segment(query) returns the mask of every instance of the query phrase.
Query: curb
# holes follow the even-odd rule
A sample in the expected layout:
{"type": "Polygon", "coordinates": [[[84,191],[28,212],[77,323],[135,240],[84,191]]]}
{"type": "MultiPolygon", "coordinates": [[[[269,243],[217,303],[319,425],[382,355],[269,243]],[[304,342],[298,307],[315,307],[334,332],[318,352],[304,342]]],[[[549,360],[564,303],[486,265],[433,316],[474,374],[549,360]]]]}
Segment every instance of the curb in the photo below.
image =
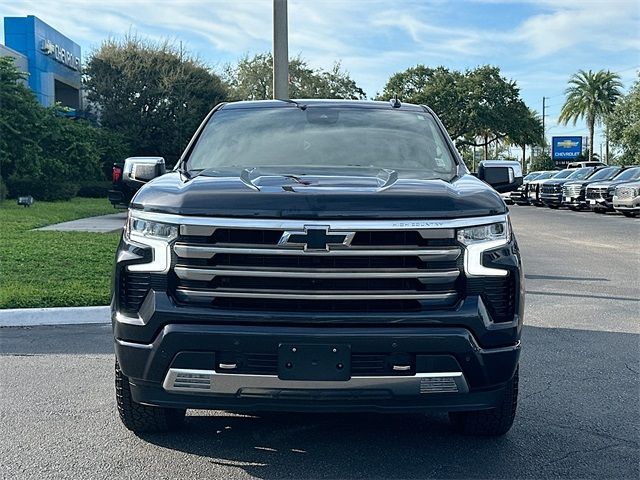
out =
{"type": "Polygon", "coordinates": [[[65,307],[43,308],[7,309],[0,309],[0,327],[17,327],[28,326],[51,325],[88,324],[103,324],[110,323],[110,306],[92,306],[90,307],[65,307]]]}

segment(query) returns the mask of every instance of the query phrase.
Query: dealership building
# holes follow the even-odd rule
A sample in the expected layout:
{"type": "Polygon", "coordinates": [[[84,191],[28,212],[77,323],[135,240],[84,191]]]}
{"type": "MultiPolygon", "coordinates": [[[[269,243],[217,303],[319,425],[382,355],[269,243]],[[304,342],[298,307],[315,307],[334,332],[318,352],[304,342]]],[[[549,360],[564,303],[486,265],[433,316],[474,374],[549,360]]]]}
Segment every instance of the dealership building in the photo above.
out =
{"type": "Polygon", "coordinates": [[[82,108],[81,81],[81,49],[79,45],[61,33],[38,18],[32,15],[24,17],[4,17],[4,45],[0,45],[0,56],[8,56],[13,57],[18,68],[28,74],[27,84],[34,92],[40,104],[50,106],[57,102],[72,109],[78,109],[82,108]]]}

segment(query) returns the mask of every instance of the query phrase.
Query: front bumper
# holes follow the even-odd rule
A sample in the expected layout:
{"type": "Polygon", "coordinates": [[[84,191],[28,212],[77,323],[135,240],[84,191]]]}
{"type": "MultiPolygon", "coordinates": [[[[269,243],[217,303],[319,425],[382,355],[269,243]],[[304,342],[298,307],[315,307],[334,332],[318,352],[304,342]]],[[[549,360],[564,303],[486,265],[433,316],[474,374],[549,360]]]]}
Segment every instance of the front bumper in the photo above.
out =
{"type": "Polygon", "coordinates": [[[522,269],[516,242],[514,238],[510,244],[485,251],[482,261],[483,266],[508,270],[514,281],[513,311],[506,317],[492,317],[490,305],[484,301],[499,290],[487,292],[474,285],[473,278],[465,279],[467,286],[454,306],[402,311],[278,311],[226,309],[184,304],[175,301],[168,286],[172,274],[151,274],[150,287],[141,304],[131,312],[119,291],[123,269],[138,263],[150,263],[152,257],[150,249],[122,240],[116,259],[112,313],[116,355],[123,372],[130,380],[133,399],[139,403],[178,408],[304,411],[372,411],[477,410],[497,406],[506,383],[513,377],[518,362],[524,303],[522,269]],[[410,369],[396,371],[389,368],[373,371],[346,369],[351,375],[338,381],[313,380],[293,381],[281,376],[279,349],[282,344],[347,345],[352,359],[370,356],[382,357],[387,367],[390,360],[399,356],[410,369]],[[248,365],[248,357],[267,359],[267,371],[228,370],[228,364],[248,365]]]}
{"type": "Polygon", "coordinates": [[[526,189],[522,189],[524,190],[518,190],[511,192],[510,199],[515,203],[521,205],[529,204],[529,198],[528,193],[526,189]]]}
{"type": "Polygon", "coordinates": [[[635,198],[629,198],[621,199],[614,197],[613,201],[613,205],[614,209],[621,211],[637,212],[640,211],[640,196],[636,196],[635,198]]]}
{"type": "Polygon", "coordinates": [[[562,200],[563,198],[561,193],[556,193],[554,194],[541,194],[540,198],[543,204],[548,205],[556,206],[560,206],[562,204],[562,200]]]}
{"type": "Polygon", "coordinates": [[[115,339],[116,354],[124,374],[130,378],[133,399],[140,403],[165,407],[252,410],[321,411],[378,411],[401,412],[433,410],[471,410],[491,408],[499,403],[502,390],[515,372],[520,352],[520,343],[492,349],[481,348],[469,331],[463,328],[327,328],[239,326],[185,324],[166,326],[151,344],[141,344],[115,339]],[[392,355],[407,353],[414,358],[411,372],[398,374],[352,376],[346,381],[305,381],[279,379],[278,374],[252,375],[229,373],[221,369],[220,359],[231,352],[241,353],[249,351],[264,354],[276,351],[281,343],[290,344],[349,344],[352,355],[368,352],[392,355]]]}
{"type": "Polygon", "coordinates": [[[599,198],[595,199],[587,199],[587,204],[591,209],[598,210],[604,210],[611,211],[614,209],[612,201],[612,198],[604,199],[606,198],[599,198]]]}

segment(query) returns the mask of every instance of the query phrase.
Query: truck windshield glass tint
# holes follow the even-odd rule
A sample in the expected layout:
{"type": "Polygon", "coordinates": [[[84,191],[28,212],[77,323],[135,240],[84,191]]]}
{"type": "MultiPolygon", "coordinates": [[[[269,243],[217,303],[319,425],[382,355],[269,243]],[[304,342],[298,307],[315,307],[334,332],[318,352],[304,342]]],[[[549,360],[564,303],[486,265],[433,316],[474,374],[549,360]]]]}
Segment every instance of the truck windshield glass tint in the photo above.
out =
{"type": "Polygon", "coordinates": [[[640,168],[631,168],[626,170],[625,170],[615,177],[615,181],[622,180],[633,180],[637,179],[640,175],[640,168]]]}
{"type": "Polygon", "coordinates": [[[620,167],[608,167],[610,168],[606,168],[599,170],[595,173],[588,179],[592,180],[601,180],[610,178],[612,176],[619,171],[620,167]]]}
{"type": "Polygon", "coordinates": [[[587,177],[588,175],[593,169],[592,167],[584,167],[586,168],[581,168],[573,172],[568,178],[571,179],[582,179],[587,177]]]}
{"type": "Polygon", "coordinates": [[[560,179],[570,177],[568,176],[575,172],[575,170],[570,170],[566,169],[568,170],[563,170],[554,175],[553,178],[560,179]]]}
{"type": "Polygon", "coordinates": [[[188,160],[187,170],[217,169],[229,167],[257,167],[272,166],[295,167],[298,172],[300,167],[345,166],[377,167],[398,170],[400,175],[403,170],[419,171],[421,177],[451,179],[456,173],[456,164],[434,120],[430,115],[417,112],[403,112],[378,109],[311,107],[304,110],[292,107],[222,110],[214,114],[200,136],[188,160]]]}

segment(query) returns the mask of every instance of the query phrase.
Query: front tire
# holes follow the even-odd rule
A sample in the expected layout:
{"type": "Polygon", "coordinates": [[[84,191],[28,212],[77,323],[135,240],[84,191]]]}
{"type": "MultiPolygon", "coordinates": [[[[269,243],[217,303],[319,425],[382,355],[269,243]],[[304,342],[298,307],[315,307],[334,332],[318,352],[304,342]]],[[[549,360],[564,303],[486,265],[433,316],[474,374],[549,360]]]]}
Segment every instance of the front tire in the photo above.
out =
{"type": "Polygon", "coordinates": [[[519,376],[519,368],[517,368],[515,374],[505,387],[500,405],[496,408],[487,410],[463,412],[449,412],[449,417],[451,422],[456,430],[465,435],[501,436],[505,434],[509,431],[513,424],[517,407],[518,386],[519,376]]]}
{"type": "Polygon", "coordinates": [[[162,432],[175,430],[181,427],[184,421],[186,409],[177,409],[149,406],[138,403],[132,399],[129,380],[122,372],[116,359],[115,368],[115,385],[117,406],[120,418],[125,427],[135,433],[143,433],[162,432]]]}

